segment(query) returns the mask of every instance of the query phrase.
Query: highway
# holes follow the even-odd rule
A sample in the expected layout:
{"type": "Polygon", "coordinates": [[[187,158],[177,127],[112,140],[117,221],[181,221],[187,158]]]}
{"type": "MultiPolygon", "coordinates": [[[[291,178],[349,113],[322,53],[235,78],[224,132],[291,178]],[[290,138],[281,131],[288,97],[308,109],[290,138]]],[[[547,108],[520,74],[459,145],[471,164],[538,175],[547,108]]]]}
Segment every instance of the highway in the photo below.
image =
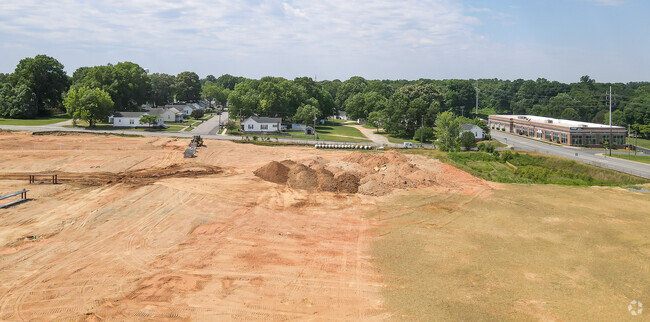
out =
{"type": "Polygon", "coordinates": [[[613,170],[626,173],[645,178],[650,179],[650,165],[616,158],[611,158],[600,155],[608,152],[606,150],[592,149],[586,149],[575,147],[562,146],[541,141],[495,130],[490,131],[492,138],[515,148],[515,150],[530,151],[562,157],[613,170]]]}

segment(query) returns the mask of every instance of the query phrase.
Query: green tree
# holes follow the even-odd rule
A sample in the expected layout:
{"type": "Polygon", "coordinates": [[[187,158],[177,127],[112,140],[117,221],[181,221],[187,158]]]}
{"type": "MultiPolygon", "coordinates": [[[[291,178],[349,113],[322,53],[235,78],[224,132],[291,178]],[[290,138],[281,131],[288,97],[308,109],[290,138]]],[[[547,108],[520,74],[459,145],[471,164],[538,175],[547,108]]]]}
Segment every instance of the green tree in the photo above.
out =
{"type": "Polygon", "coordinates": [[[0,116],[8,118],[30,118],[34,117],[38,114],[37,101],[36,96],[28,86],[21,84],[14,87],[8,83],[6,84],[0,84],[0,116]]]}
{"type": "Polygon", "coordinates": [[[155,124],[157,123],[158,117],[155,115],[149,115],[145,114],[140,118],[139,122],[143,124],[147,124],[151,127],[155,124]]]}
{"type": "Polygon", "coordinates": [[[227,101],[229,93],[229,90],[222,87],[214,83],[207,82],[202,88],[201,97],[209,102],[215,101],[216,104],[225,104],[227,101]]]}
{"type": "Polygon", "coordinates": [[[379,128],[383,126],[384,115],[383,110],[379,111],[374,111],[369,113],[367,120],[367,122],[376,128],[376,132],[378,133],[379,132],[379,128]]]}
{"type": "Polygon", "coordinates": [[[139,110],[144,103],[151,97],[151,84],[145,70],[138,65],[130,62],[121,62],[115,65],[110,64],[101,66],[96,66],[84,71],[85,75],[81,80],[73,84],[72,87],[78,89],[85,86],[85,87],[102,89],[110,95],[116,110],[120,111],[139,110]]]}
{"type": "Polygon", "coordinates": [[[466,151],[470,151],[472,149],[476,147],[476,139],[474,134],[470,131],[466,131],[461,134],[460,138],[460,142],[461,146],[465,148],[466,151]]]}
{"type": "Polygon", "coordinates": [[[461,125],[459,120],[449,110],[438,115],[435,123],[436,127],[435,133],[439,143],[439,148],[443,151],[454,151],[459,145],[459,138],[461,129],[461,125]]]}
{"type": "Polygon", "coordinates": [[[302,124],[312,124],[315,118],[318,118],[322,115],[319,109],[311,105],[305,105],[298,108],[296,113],[293,118],[294,122],[302,124]]]}
{"type": "Polygon", "coordinates": [[[237,84],[242,82],[246,79],[242,77],[236,77],[229,74],[225,74],[216,79],[214,83],[224,88],[232,91],[234,89],[237,84]]]}
{"type": "MultiPolygon", "coordinates": [[[[12,82],[18,91],[23,92],[23,89],[19,89],[21,85],[27,86],[36,98],[36,109],[40,115],[46,114],[53,110],[59,109],[62,105],[63,95],[67,90],[69,86],[68,77],[63,69],[63,65],[55,59],[46,55],[38,55],[33,58],[24,58],[18,64],[14,72],[11,76],[12,82]]],[[[24,100],[25,96],[18,100],[20,101],[24,100]]],[[[27,114],[32,115],[32,113],[27,114]]]]}
{"type": "Polygon", "coordinates": [[[74,119],[80,119],[88,121],[91,127],[98,121],[104,120],[112,113],[114,104],[109,94],[101,89],[83,86],[77,89],[71,88],[68,92],[64,100],[64,105],[68,114],[74,119]]]}
{"type": "Polygon", "coordinates": [[[151,89],[149,97],[149,101],[155,106],[165,105],[173,101],[174,87],[175,80],[175,76],[162,73],[156,73],[148,75],[151,85],[151,89]]]}
{"type": "Polygon", "coordinates": [[[428,142],[432,141],[435,137],[435,132],[433,128],[431,127],[421,127],[416,130],[413,137],[413,140],[417,140],[421,142],[421,143],[428,142]]]}
{"type": "Polygon", "coordinates": [[[186,102],[191,101],[196,101],[200,99],[201,93],[201,85],[199,80],[199,76],[193,72],[186,71],[181,73],[176,76],[174,90],[175,88],[175,96],[177,100],[186,102]]]}

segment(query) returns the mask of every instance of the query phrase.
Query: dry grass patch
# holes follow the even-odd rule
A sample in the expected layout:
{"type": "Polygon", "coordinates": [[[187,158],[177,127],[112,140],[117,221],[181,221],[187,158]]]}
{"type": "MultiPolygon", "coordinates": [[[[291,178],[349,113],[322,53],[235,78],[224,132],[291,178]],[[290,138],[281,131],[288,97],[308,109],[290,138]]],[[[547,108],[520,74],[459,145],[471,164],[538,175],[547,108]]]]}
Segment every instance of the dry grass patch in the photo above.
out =
{"type": "Polygon", "coordinates": [[[383,237],[374,245],[373,254],[376,264],[387,278],[386,305],[400,318],[428,320],[620,320],[630,317],[626,307],[632,299],[650,302],[650,245],[646,236],[650,226],[647,210],[650,206],[648,194],[637,193],[618,188],[583,188],[548,185],[507,185],[503,188],[478,197],[419,192],[398,195],[382,204],[372,216],[383,220],[385,226],[380,233],[383,237]]]}

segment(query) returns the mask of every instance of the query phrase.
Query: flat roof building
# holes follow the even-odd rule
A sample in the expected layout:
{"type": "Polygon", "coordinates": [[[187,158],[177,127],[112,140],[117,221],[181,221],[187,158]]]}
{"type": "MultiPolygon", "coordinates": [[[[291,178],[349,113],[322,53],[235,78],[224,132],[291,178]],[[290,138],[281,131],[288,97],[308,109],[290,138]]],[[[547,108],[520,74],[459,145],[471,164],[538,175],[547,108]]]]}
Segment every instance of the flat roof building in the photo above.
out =
{"type": "Polygon", "coordinates": [[[612,142],[617,147],[624,147],[627,131],[624,127],[616,126],[612,126],[601,124],[545,117],[529,115],[490,115],[488,118],[488,125],[491,129],[503,131],[519,135],[566,145],[589,147],[602,147],[605,142],[612,142]],[[610,141],[610,130],[614,140],[610,141]]]}

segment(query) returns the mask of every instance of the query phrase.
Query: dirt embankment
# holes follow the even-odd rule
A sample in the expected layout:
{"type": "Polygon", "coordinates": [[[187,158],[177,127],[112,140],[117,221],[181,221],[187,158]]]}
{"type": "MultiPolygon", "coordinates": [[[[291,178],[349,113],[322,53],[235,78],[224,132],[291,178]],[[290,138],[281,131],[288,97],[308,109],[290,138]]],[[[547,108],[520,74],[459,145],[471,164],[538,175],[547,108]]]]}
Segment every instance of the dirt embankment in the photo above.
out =
{"type": "Polygon", "coordinates": [[[413,163],[409,157],[397,152],[391,151],[384,153],[376,154],[357,152],[353,153],[339,161],[331,162],[321,157],[317,157],[301,163],[290,160],[286,160],[279,162],[273,161],[256,170],[254,174],[264,180],[280,184],[286,184],[293,189],[328,191],[346,193],[358,193],[377,196],[387,194],[396,189],[412,189],[431,186],[437,183],[436,172],[429,169],[424,169],[413,163]]]}
{"type": "Polygon", "coordinates": [[[161,179],[174,178],[196,177],[217,174],[224,172],[220,167],[203,164],[193,163],[185,163],[183,164],[176,164],[162,168],[155,168],[126,171],[117,173],[103,172],[79,173],[58,171],[43,173],[38,172],[34,173],[0,173],[0,177],[11,180],[27,180],[27,176],[31,174],[41,174],[45,176],[36,178],[45,181],[49,178],[44,175],[55,173],[58,175],[58,182],[76,184],[84,186],[98,186],[114,184],[127,184],[131,186],[143,186],[152,184],[161,179]]]}

